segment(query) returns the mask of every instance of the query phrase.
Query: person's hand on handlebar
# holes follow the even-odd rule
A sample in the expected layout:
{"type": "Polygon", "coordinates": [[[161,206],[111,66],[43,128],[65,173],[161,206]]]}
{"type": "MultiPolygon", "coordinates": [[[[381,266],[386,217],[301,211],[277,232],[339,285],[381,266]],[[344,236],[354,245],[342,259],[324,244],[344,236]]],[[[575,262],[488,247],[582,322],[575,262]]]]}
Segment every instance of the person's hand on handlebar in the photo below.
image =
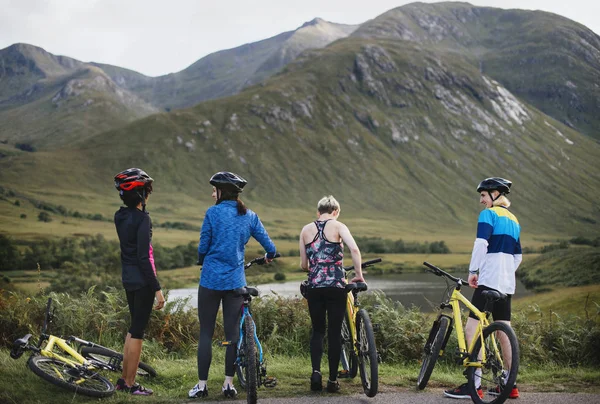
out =
{"type": "Polygon", "coordinates": [[[363,276],[355,276],[355,277],[351,279],[350,283],[364,282],[362,283],[366,282],[365,281],[363,276]]]}
{"type": "Polygon", "coordinates": [[[265,253],[264,260],[265,258],[265,263],[269,263],[273,261],[274,258],[268,258],[268,253],[265,253]]]}

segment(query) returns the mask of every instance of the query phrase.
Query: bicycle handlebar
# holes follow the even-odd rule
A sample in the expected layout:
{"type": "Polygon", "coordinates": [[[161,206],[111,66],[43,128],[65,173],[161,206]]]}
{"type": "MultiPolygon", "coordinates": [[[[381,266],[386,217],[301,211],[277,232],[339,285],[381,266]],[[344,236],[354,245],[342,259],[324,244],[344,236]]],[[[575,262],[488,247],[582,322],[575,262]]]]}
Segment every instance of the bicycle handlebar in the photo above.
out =
{"type": "MultiPolygon", "coordinates": [[[[381,258],[378,258],[374,259],[361,263],[361,268],[363,269],[367,267],[371,266],[382,261],[382,259],[381,258]]],[[[348,267],[344,267],[342,268],[346,271],[349,271],[354,270],[354,266],[350,266],[348,267]]]]}
{"type": "Polygon", "coordinates": [[[425,261],[423,264],[424,265],[431,269],[431,271],[428,271],[438,276],[444,276],[455,282],[462,284],[466,284],[468,283],[459,278],[455,277],[444,271],[438,267],[425,261]]]}
{"type": "MultiPolygon", "coordinates": [[[[262,257],[258,257],[252,260],[244,265],[244,269],[247,269],[253,265],[253,264],[262,265],[266,263],[265,257],[264,256],[262,257]]],[[[272,259],[281,257],[281,255],[280,253],[276,253],[272,259]]]]}

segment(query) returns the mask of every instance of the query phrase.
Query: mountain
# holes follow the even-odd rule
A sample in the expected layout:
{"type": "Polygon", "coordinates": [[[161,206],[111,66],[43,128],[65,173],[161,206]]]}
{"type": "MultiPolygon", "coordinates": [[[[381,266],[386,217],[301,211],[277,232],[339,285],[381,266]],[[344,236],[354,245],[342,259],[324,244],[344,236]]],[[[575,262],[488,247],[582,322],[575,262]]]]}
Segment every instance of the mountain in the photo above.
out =
{"type": "Polygon", "coordinates": [[[474,6],[469,3],[430,3],[412,3],[389,11],[362,25],[351,35],[366,38],[386,38],[415,42],[463,53],[485,74],[501,83],[514,94],[570,127],[600,140],[600,37],[584,26],[559,15],[541,11],[507,10],[496,8],[474,6]]]}
{"type": "Polygon", "coordinates": [[[78,195],[67,199],[81,209],[80,201],[93,201],[108,212],[114,208],[114,196],[110,186],[112,175],[125,167],[141,166],[157,180],[153,204],[156,211],[177,210],[184,201],[195,201],[207,192],[207,178],[218,169],[236,171],[250,181],[243,194],[253,205],[275,210],[307,209],[324,194],[334,194],[341,202],[347,215],[368,219],[385,215],[386,220],[404,224],[406,231],[417,226],[429,228],[433,238],[439,229],[471,229],[478,210],[475,186],[483,178],[499,174],[513,180],[513,208],[529,238],[537,235],[598,234],[600,207],[596,193],[600,183],[598,142],[571,129],[518,98],[497,81],[481,72],[467,55],[451,50],[446,52],[433,44],[382,38],[351,37],[337,41],[323,49],[305,51],[279,74],[234,96],[200,103],[192,108],[153,115],[60,150],[7,156],[0,159],[0,185],[19,194],[35,197],[52,188],[44,197],[49,202],[64,201],[64,195],[78,195]],[[23,175],[29,180],[27,188],[20,186],[23,175]]]}
{"type": "Polygon", "coordinates": [[[67,57],[53,55],[38,47],[25,44],[17,44],[0,50],[0,119],[4,124],[0,126],[0,138],[3,142],[31,144],[43,148],[56,148],[74,142],[156,112],[156,108],[141,100],[138,96],[116,85],[105,72],[98,68],[67,57]]]}
{"type": "Polygon", "coordinates": [[[305,49],[322,47],[340,38],[348,36],[357,26],[332,23],[316,18],[294,31],[286,32],[268,39],[208,55],[181,72],[153,78],[120,67],[96,63],[85,63],[66,57],[53,55],[38,47],[25,44],[16,44],[0,51],[0,119],[11,124],[0,127],[0,141],[25,144],[44,149],[58,147],[122,125],[165,109],[188,107],[204,100],[233,94],[276,73],[305,49]]]}
{"type": "Polygon", "coordinates": [[[101,68],[120,86],[137,94],[148,102],[158,107],[169,109],[189,107],[203,101],[231,95],[250,85],[255,84],[276,73],[306,49],[321,48],[336,40],[346,37],[359,26],[332,23],[316,18],[293,31],[285,32],[271,38],[230,49],[219,51],[202,58],[187,68],[179,72],[153,78],[148,77],[132,71],[114,66],[99,64],[94,64],[101,68]]]}

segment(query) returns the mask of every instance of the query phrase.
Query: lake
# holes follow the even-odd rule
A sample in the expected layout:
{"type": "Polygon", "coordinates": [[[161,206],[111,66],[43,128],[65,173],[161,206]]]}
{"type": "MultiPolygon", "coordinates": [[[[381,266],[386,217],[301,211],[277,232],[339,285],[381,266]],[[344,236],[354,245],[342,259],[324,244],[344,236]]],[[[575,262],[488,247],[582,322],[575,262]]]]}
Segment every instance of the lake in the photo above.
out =
{"type": "MultiPolygon", "coordinates": [[[[367,276],[369,291],[376,290],[382,291],[391,299],[399,302],[408,307],[412,305],[418,306],[424,311],[432,311],[432,305],[437,306],[445,296],[446,286],[444,279],[429,273],[418,273],[394,274],[379,276],[367,276]]],[[[259,289],[261,296],[275,294],[286,297],[300,296],[299,289],[299,281],[291,282],[276,282],[255,286],[259,289]]],[[[184,289],[173,289],[169,291],[169,299],[191,297],[190,305],[197,308],[197,288],[186,288],[184,289]]],[[[514,298],[524,297],[533,294],[526,289],[521,282],[517,279],[517,288],[514,298]]],[[[461,292],[470,299],[474,290],[469,287],[462,287],[461,292]]]]}

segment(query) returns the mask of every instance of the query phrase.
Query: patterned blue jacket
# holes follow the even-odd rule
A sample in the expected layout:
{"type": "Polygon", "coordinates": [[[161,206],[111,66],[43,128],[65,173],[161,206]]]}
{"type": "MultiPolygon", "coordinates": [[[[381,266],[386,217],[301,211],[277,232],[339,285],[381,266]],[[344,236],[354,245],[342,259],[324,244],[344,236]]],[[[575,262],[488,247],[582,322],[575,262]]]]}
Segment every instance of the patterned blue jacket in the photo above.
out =
{"type": "Polygon", "coordinates": [[[236,201],[227,200],[210,207],[207,211],[202,225],[198,250],[199,260],[203,266],[200,281],[200,285],[206,288],[216,290],[230,290],[246,286],[246,282],[244,270],[244,258],[245,246],[249,240],[250,236],[254,237],[266,251],[269,258],[274,257],[276,250],[275,246],[257,215],[248,208],[246,215],[238,215],[236,201]]]}

